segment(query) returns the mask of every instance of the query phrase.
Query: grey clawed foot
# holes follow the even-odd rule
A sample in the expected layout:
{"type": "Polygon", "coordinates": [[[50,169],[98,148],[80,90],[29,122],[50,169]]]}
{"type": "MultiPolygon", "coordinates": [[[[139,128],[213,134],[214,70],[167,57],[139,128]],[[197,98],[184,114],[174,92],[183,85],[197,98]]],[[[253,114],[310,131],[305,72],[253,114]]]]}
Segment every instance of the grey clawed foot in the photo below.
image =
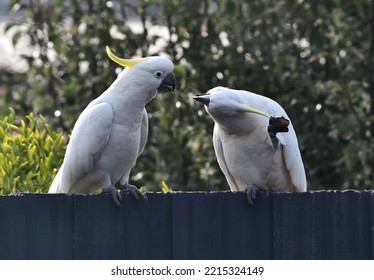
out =
{"type": "Polygon", "coordinates": [[[124,191],[130,192],[137,201],[140,197],[141,198],[146,201],[148,201],[148,199],[146,195],[139,190],[136,186],[126,183],[125,184],[120,186],[120,189],[124,191]]]}
{"type": "Polygon", "coordinates": [[[256,185],[252,184],[248,186],[245,191],[246,191],[248,203],[251,205],[253,205],[253,202],[256,198],[256,193],[259,189],[256,185]]]}
{"type": "Polygon", "coordinates": [[[122,196],[121,195],[116,188],[112,185],[111,185],[103,188],[102,192],[105,193],[110,193],[113,200],[117,207],[121,207],[122,196]]]}

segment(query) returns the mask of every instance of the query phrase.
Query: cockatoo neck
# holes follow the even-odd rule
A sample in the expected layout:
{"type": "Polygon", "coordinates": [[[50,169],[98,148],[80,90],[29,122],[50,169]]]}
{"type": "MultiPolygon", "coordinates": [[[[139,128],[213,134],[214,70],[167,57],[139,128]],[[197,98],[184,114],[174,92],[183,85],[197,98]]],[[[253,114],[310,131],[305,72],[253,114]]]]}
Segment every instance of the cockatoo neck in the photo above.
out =
{"type": "Polygon", "coordinates": [[[115,101],[121,103],[122,105],[131,104],[132,107],[139,108],[137,107],[144,108],[147,103],[156,96],[157,92],[157,85],[144,81],[144,77],[137,75],[131,71],[126,70],[118,76],[118,77],[108,89],[106,94],[111,96],[115,101]]]}

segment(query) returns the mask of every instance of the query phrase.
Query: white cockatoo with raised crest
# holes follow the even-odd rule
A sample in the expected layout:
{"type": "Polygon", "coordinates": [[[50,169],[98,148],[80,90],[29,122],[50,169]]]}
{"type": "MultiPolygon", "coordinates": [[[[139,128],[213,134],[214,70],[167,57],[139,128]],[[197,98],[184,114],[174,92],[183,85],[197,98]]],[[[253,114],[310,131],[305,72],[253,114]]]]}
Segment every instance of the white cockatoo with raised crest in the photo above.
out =
{"type": "Polygon", "coordinates": [[[117,206],[121,206],[122,197],[115,186],[118,184],[121,190],[128,190],[137,198],[141,197],[146,199],[145,195],[139,191],[137,187],[129,184],[130,171],[135,165],[137,158],[143,151],[146,143],[148,131],[148,118],[145,105],[156,96],[157,92],[169,92],[174,90],[176,83],[173,73],[174,66],[171,60],[165,57],[155,56],[136,59],[125,59],[116,57],[107,46],[106,52],[112,60],[125,68],[107,90],[87,106],[81,114],[75,124],[68,144],[64,160],[50,188],[48,193],[84,194],[95,193],[101,191],[111,193],[113,200],[117,206]]]}

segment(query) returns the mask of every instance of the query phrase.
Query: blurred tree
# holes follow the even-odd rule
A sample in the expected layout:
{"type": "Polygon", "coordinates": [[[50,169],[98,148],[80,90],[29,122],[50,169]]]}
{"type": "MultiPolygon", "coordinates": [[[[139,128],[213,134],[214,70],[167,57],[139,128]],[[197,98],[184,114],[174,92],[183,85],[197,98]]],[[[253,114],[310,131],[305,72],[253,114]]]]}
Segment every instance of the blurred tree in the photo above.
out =
{"type": "Polygon", "coordinates": [[[18,114],[41,113],[58,129],[69,132],[78,115],[89,102],[100,94],[110,85],[119,69],[105,57],[105,45],[111,46],[116,53],[126,57],[162,54],[170,56],[176,65],[176,73],[179,84],[175,95],[161,94],[149,104],[150,120],[150,133],[146,149],[132,173],[132,182],[148,189],[159,189],[163,179],[175,190],[228,189],[227,184],[216,163],[211,139],[213,123],[199,105],[193,103],[191,96],[220,85],[252,91],[275,99],[286,109],[295,126],[307,174],[310,189],[373,188],[374,144],[372,138],[374,131],[374,60],[374,0],[359,0],[351,2],[335,0],[324,1],[218,0],[183,1],[171,0],[108,1],[90,0],[26,1],[20,6],[19,1],[11,1],[13,9],[24,13],[22,17],[9,23],[8,28],[15,28],[14,42],[25,36],[29,38],[30,50],[24,56],[30,67],[25,74],[7,77],[6,106],[13,106],[18,114]]]}

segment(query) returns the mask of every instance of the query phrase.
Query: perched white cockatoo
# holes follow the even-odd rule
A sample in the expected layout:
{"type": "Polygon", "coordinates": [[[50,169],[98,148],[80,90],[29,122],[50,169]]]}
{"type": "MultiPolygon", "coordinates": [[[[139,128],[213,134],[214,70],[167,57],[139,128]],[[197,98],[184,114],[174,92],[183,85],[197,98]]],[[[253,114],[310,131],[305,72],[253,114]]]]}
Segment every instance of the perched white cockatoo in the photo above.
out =
{"type": "Polygon", "coordinates": [[[138,157],[143,151],[146,143],[148,131],[148,117],[145,107],[148,102],[156,96],[157,92],[168,92],[174,90],[176,82],[172,72],[175,66],[168,58],[156,56],[137,59],[123,59],[115,56],[107,46],[106,50],[109,57],[121,66],[126,67],[108,89],[100,96],[91,102],[80,115],[72,132],[63,163],[56,176],[50,188],[49,193],[86,194],[95,193],[101,190],[111,193],[113,199],[117,206],[121,205],[122,197],[115,187],[118,182],[121,190],[129,190],[136,198],[140,197],[147,198],[135,186],[128,184],[130,172],[134,166],[138,157]]]}
{"type": "Polygon", "coordinates": [[[252,204],[258,189],[277,192],[301,192],[307,190],[306,176],[295,132],[284,109],[276,102],[266,97],[246,91],[219,87],[211,89],[206,95],[195,96],[194,99],[204,104],[207,112],[215,122],[213,137],[214,148],[218,163],[232,191],[246,191],[249,203],[252,204]]]}

